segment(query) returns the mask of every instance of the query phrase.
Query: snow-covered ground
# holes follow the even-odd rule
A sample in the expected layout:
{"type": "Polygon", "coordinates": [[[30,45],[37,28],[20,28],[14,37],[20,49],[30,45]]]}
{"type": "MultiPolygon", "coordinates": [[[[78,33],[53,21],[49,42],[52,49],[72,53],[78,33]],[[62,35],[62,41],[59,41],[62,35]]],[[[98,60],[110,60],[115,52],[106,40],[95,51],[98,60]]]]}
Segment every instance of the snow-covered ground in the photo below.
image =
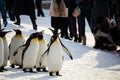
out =
{"type": "MultiPolygon", "coordinates": [[[[72,60],[70,60],[68,56],[65,53],[64,56],[65,60],[63,64],[62,71],[61,69],[60,74],[63,76],[49,76],[49,73],[47,72],[28,73],[25,73],[20,69],[13,68],[9,67],[9,63],[8,61],[8,66],[5,68],[9,70],[8,71],[0,72],[0,80],[120,80],[120,57],[103,51],[92,48],[94,44],[94,40],[87,23],[86,27],[87,43],[87,44],[88,45],[84,46],[79,43],[75,43],[75,42],[64,39],[61,39],[64,45],[69,49],[72,54],[74,59],[72,60]]],[[[27,39],[29,35],[33,32],[36,32],[32,29],[32,25],[30,20],[28,16],[21,16],[21,26],[17,26],[12,23],[14,22],[9,21],[9,23],[5,29],[11,30],[14,29],[21,29],[24,36],[27,39]]],[[[47,44],[52,33],[48,30],[48,27],[51,27],[50,22],[49,10],[44,9],[45,17],[37,17],[37,21],[38,29],[37,31],[45,30],[44,36],[47,42],[47,44]]],[[[13,32],[6,34],[7,38],[9,44],[11,40],[11,39],[14,34],[14,32],[13,32]]],[[[3,25],[2,26],[3,28],[3,25]]]]}

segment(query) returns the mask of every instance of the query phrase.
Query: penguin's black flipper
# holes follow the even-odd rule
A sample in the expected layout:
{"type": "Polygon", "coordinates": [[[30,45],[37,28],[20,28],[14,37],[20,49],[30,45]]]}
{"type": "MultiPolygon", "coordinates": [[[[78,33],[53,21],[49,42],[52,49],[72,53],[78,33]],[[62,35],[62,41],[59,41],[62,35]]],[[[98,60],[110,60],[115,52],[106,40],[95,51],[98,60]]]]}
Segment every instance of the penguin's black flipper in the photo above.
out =
{"type": "Polygon", "coordinates": [[[24,49],[26,47],[22,45],[23,46],[19,46],[15,51],[13,55],[14,56],[20,51],[24,49]]]}
{"type": "Polygon", "coordinates": [[[59,37],[59,40],[62,46],[62,48],[67,54],[70,58],[72,61],[73,59],[72,54],[70,52],[63,44],[60,39],[59,37]]]}
{"type": "Polygon", "coordinates": [[[48,47],[48,48],[42,55],[40,61],[40,66],[41,64],[41,63],[48,54],[51,46],[52,44],[51,40],[48,47]]]}
{"type": "Polygon", "coordinates": [[[43,61],[47,55],[49,51],[49,47],[42,55],[40,59],[40,65],[41,67],[41,62],[43,62],[43,61]]]}

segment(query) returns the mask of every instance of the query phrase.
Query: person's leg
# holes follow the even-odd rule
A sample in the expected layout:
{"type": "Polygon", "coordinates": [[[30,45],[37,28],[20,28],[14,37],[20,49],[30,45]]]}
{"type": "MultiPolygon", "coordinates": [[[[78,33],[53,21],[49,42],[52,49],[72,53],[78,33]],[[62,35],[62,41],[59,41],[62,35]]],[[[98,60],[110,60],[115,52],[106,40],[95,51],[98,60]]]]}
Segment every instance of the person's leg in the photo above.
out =
{"type": "Polygon", "coordinates": [[[41,6],[42,2],[42,0],[36,0],[37,13],[37,16],[40,16],[40,14],[43,18],[44,16],[44,14],[41,6]]]}
{"type": "Polygon", "coordinates": [[[81,40],[80,29],[80,20],[79,16],[77,17],[78,23],[78,42],[81,43],[82,39],[81,40]]]}
{"type": "Polygon", "coordinates": [[[86,14],[82,13],[81,14],[79,17],[79,24],[80,22],[79,30],[79,34],[81,37],[83,46],[84,45],[86,45],[86,41],[85,30],[85,15],[86,14]]]}
{"type": "Polygon", "coordinates": [[[71,25],[70,30],[71,28],[70,32],[71,30],[70,37],[72,37],[74,38],[74,42],[78,42],[77,41],[78,36],[77,38],[77,32],[76,21],[76,17],[71,16],[71,23],[70,21],[71,25]]]}
{"type": "Polygon", "coordinates": [[[20,15],[16,15],[15,18],[16,16],[16,22],[13,24],[20,25],[20,15]]]}
{"type": "Polygon", "coordinates": [[[11,6],[8,10],[8,14],[10,18],[11,21],[15,21],[15,17],[12,12],[12,8],[11,6]]]}
{"type": "Polygon", "coordinates": [[[35,17],[34,19],[31,15],[30,17],[33,27],[34,30],[37,30],[37,25],[35,19],[35,17]]]}

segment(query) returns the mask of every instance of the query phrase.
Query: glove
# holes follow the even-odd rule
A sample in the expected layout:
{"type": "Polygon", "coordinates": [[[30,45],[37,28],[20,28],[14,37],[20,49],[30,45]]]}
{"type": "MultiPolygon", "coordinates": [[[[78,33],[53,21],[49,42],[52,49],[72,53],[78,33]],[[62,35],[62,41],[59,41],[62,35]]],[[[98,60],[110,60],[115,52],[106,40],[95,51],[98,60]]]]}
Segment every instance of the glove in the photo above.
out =
{"type": "Polygon", "coordinates": [[[6,27],[8,23],[7,21],[3,21],[4,27],[6,27]]]}

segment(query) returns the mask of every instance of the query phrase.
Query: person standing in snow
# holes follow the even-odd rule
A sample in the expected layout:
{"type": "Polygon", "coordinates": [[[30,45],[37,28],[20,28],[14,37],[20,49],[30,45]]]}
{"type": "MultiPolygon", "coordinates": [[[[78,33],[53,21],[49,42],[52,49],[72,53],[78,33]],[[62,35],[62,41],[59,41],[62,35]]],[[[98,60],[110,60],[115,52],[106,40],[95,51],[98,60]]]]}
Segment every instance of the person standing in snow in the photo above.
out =
{"type": "MultiPolygon", "coordinates": [[[[3,19],[3,23],[5,28],[6,27],[8,23],[7,21],[7,15],[6,15],[6,6],[5,6],[5,1],[4,0],[0,0],[0,12],[1,12],[2,18],[3,19]]],[[[0,29],[1,29],[1,24],[0,24],[0,29]]],[[[1,22],[0,22],[1,23],[1,22]]]]}
{"type": "MultiPolygon", "coordinates": [[[[51,21],[51,25],[57,32],[59,28],[61,31],[61,36],[63,36],[63,28],[65,31],[68,25],[68,15],[66,10],[66,6],[64,0],[53,0],[51,1],[50,10],[51,21]]],[[[67,36],[68,36],[68,34],[64,35],[67,36]]]]}
{"type": "Polygon", "coordinates": [[[37,16],[40,16],[45,17],[44,13],[41,6],[42,2],[42,0],[35,0],[37,11],[37,16]]]}
{"type": "Polygon", "coordinates": [[[78,21],[78,28],[80,26],[79,21],[79,17],[78,19],[79,15],[78,17],[74,17],[73,14],[74,11],[77,6],[79,6],[80,0],[68,0],[68,13],[69,25],[70,37],[74,39],[74,42],[78,42],[76,41],[81,42],[81,36],[78,40],[77,29],[77,25],[76,25],[78,21]]]}
{"type": "Polygon", "coordinates": [[[13,6],[14,0],[5,0],[6,4],[6,10],[8,13],[9,17],[11,21],[15,21],[15,17],[13,15],[13,6]]]}
{"type": "Polygon", "coordinates": [[[79,21],[80,24],[79,29],[79,36],[80,36],[82,40],[82,44],[85,45],[86,45],[86,41],[85,28],[86,24],[85,23],[85,18],[87,20],[89,27],[90,25],[91,33],[93,30],[92,31],[91,20],[91,13],[93,6],[93,0],[80,0],[80,5],[79,6],[81,10],[81,13],[79,17],[80,20],[79,21]]]}
{"type": "Polygon", "coordinates": [[[32,22],[33,28],[35,30],[37,30],[36,20],[35,22],[36,19],[35,12],[34,0],[14,0],[13,14],[14,14],[17,20],[14,24],[19,25],[20,25],[21,21],[20,23],[20,15],[28,15],[30,18],[32,22]]]}

